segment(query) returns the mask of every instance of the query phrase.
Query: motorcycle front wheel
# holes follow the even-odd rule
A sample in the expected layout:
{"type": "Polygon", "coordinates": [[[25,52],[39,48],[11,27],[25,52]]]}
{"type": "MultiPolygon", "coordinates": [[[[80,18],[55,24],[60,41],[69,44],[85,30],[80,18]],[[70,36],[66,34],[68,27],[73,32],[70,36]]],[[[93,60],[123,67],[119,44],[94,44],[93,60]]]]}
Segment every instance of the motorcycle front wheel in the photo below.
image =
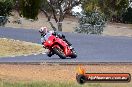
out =
{"type": "Polygon", "coordinates": [[[76,58],[77,56],[77,54],[75,50],[73,49],[72,48],[72,53],[71,58],[76,58]]]}
{"type": "Polygon", "coordinates": [[[56,48],[53,48],[54,53],[60,57],[62,59],[66,59],[66,57],[62,49],[60,48],[54,47],[56,48]]]}

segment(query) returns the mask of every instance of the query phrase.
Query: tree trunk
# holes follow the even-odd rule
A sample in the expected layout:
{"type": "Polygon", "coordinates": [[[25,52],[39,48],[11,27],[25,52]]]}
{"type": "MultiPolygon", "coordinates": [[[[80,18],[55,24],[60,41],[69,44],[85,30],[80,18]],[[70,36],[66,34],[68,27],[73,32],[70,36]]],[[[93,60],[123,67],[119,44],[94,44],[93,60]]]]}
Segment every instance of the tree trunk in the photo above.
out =
{"type": "Polygon", "coordinates": [[[58,31],[62,31],[62,23],[58,23],[58,31]]]}
{"type": "Polygon", "coordinates": [[[52,22],[49,22],[50,25],[54,31],[58,31],[57,30],[53,24],[52,22]]]}

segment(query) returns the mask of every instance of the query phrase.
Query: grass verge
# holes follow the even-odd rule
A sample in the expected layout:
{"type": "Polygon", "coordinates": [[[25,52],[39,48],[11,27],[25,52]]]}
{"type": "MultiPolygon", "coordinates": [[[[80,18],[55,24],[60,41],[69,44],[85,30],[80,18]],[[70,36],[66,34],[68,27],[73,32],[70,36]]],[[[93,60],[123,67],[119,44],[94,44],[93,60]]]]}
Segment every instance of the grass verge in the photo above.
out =
{"type": "Polygon", "coordinates": [[[67,82],[63,83],[65,82],[44,82],[46,81],[40,82],[24,82],[26,83],[22,82],[19,82],[15,83],[14,81],[14,83],[2,81],[0,81],[0,87],[131,87],[131,84],[125,83],[86,83],[82,85],[79,85],[81,84],[71,82],[71,83],[67,82]]]}
{"type": "MultiPolygon", "coordinates": [[[[14,64],[16,65],[8,64],[0,64],[0,87],[132,87],[132,82],[128,83],[86,83],[83,85],[77,84],[75,76],[77,71],[76,70],[78,66],[72,65],[36,65],[24,65],[14,64]]],[[[132,74],[132,65],[85,65],[83,66],[87,71],[88,69],[88,73],[128,73],[132,74]]]]}
{"type": "Polygon", "coordinates": [[[15,56],[27,55],[34,54],[38,54],[45,51],[41,45],[33,43],[22,41],[14,40],[12,39],[0,38],[0,57],[4,57],[15,56]]]}
{"type": "Polygon", "coordinates": [[[127,83],[86,83],[82,85],[80,84],[71,82],[71,83],[67,82],[63,83],[65,82],[44,82],[46,81],[40,82],[24,82],[26,83],[22,82],[19,82],[15,83],[17,82],[11,83],[13,82],[0,81],[0,87],[131,87],[131,84],[127,83]]]}
{"type": "Polygon", "coordinates": [[[62,82],[64,83],[58,82],[32,82],[26,83],[22,82],[16,83],[12,83],[8,82],[0,81],[0,87],[101,87],[101,85],[99,84],[86,84],[82,85],[75,83],[71,83],[65,82],[67,83],[62,82]]]}

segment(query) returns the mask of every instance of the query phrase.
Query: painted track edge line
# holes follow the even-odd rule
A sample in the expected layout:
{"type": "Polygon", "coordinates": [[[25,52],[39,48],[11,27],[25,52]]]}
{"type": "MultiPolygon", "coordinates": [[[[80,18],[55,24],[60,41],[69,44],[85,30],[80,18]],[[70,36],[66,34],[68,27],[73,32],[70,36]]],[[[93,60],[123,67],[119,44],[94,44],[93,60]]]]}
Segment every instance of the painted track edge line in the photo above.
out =
{"type": "Polygon", "coordinates": [[[15,64],[18,65],[16,64],[20,65],[18,64],[27,65],[132,65],[132,62],[0,62],[0,64],[15,64]]]}

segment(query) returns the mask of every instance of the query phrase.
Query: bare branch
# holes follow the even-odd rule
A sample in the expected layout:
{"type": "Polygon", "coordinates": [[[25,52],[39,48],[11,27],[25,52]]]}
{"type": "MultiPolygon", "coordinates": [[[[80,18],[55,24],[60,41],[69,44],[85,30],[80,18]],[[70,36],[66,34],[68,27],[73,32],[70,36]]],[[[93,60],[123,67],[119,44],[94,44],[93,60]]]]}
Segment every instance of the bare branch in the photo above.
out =
{"type": "Polygon", "coordinates": [[[58,4],[62,4],[63,0],[59,0],[58,3],[58,4]]]}
{"type": "MultiPolygon", "coordinates": [[[[58,3],[59,9],[61,11],[59,12],[59,22],[62,22],[64,18],[64,14],[61,6],[62,5],[62,2],[61,3],[58,3]]],[[[63,1],[63,0],[62,0],[63,1]]]]}
{"type": "Polygon", "coordinates": [[[53,13],[54,18],[57,24],[58,20],[56,16],[56,11],[54,7],[53,6],[53,1],[51,0],[50,1],[48,4],[51,8],[53,13]]]}
{"type": "Polygon", "coordinates": [[[49,21],[49,23],[55,32],[57,30],[51,21],[49,21]]]}
{"type": "Polygon", "coordinates": [[[48,14],[44,9],[40,9],[45,15],[47,18],[49,23],[55,32],[57,30],[53,24],[50,20],[51,20],[51,15],[52,17],[51,13],[49,16],[48,14]]]}
{"type": "Polygon", "coordinates": [[[47,12],[45,11],[47,10],[41,9],[40,9],[45,15],[47,18],[49,17],[47,12]]]}
{"type": "Polygon", "coordinates": [[[45,8],[42,8],[44,9],[40,11],[43,11],[46,16],[48,19],[48,21],[52,28],[56,31],[56,30],[62,31],[62,23],[64,19],[67,12],[69,11],[75,6],[80,4],[82,0],[47,0],[47,3],[46,3],[49,7],[51,12],[48,13],[48,9],[47,12],[45,8]],[[50,21],[52,16],[53,16],[56,23],[57,23],[58,29],[56,29],[52,22],[50,21]],[[59,10],[59,15],[57,15],[57,10],[59,10]],[[76,3],[73,3],[74,2],[76,3]]]}

